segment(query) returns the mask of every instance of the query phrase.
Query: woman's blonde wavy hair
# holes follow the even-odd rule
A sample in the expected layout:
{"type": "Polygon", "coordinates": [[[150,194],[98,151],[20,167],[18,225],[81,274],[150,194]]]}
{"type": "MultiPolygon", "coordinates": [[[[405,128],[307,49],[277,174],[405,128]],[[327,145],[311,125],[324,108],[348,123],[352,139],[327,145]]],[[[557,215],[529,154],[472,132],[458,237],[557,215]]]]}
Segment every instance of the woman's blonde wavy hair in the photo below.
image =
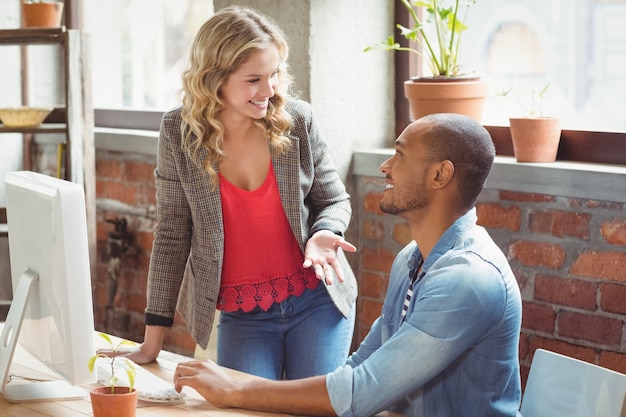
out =
{"type": "Polygon", "coordinates": [[[266,117],[252,122],[265,132],[273,152],[279,153],[285,151],[291,143],[286,136],[293,120],[284,108],[288,98],[291,81],[287,63],[288,47],[284,34],[269,18],[249,8],[234,6],[230,6],[217,12],[200,28],[192,44],[188,66],[183,73],[182,100],[182,147],[192,160],[207,170],[214,185],[217,185],[218,178],[215,166],[225,154],[222,149],[224,128],[220,122],[216,119],[216,115],[224,106],[219,90],[226,82],[231,73],[235,71],[255,53],[273,44],[277,47],[281,61],[275,95],[270,98],[266,117]],[[201,147],[208,149],[208,157],[203,161],[199,161],[198,152],[201,147]]]}

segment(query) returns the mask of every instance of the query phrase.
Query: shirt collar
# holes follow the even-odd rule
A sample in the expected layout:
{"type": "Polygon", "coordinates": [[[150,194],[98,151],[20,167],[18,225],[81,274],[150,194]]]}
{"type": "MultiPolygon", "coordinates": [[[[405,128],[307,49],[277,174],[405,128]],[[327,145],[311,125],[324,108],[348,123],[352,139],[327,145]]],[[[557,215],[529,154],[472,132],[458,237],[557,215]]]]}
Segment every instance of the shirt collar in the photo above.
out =
{"type": "MultiPolygon", "coordinates": [[[[422,265],[422,271],[424,275],[432,265],[442,256],[452,248],[460,236],[476,224],[477,218],[476,209],[472,208],[467,212],[456,220],[444,233],[440,238],[427,258],[422,265]]],[[[418,267],[423,259],[418,246],[415,249],[407,261],[407,265],[410,271],[418,267]]]]}

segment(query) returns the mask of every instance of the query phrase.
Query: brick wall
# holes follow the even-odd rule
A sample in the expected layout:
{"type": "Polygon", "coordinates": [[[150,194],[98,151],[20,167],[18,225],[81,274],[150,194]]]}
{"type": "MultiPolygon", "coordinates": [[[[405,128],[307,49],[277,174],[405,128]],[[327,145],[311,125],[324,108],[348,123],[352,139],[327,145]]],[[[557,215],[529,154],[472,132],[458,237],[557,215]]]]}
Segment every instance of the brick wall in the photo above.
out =
{"type": "MultiPolygon", "coordinates": [[[[626,373],[626,239],[626,214],[622,203],[492,189],[486,189],[481,195],[477,209],[480,224],[486,227],[496,242],[508,257],[520,286],[523,300],[523,319],[520,346],[520,359],[523,380],[526,380],[533,353],[537,348],[544,348],[622,372],[626,373]]],[[[378,177],[358,176],[356,180],[357,232],[361,237],[358,273],[360,277],[360,293],[358,304],[357,330],[360,337],[364,336],[381,309],[393,256],[409,241],[407,226],[400,218],[382,213],[378,206],[384,179],[378,177]]]]}
{"type": "MultiPolygon", "coordinates": [[[[96,328],[131,340],[142,341],[144,332],[144,311],[146,304],[146,289],[148,268],[153,239],[155,202],[154,176],[155,160],[154,156],[129,153],[98,150],[96,168],[97,178],[96,185],[97,207],[97,275],[94,279],[94,304],[96,328]],[[118,273],[110,272],[111,262],[108,240],[109,234],[115,231],[115,225],[107,220],[119,221],[124,218],[127,223],[127,230],[132,236],[132,243],[126,253],[121,259],[121,266],[118,273]],[[117,281],[117,290],[112,290],[111,283],[117,281]],[[115,294],[111,303],[111,294],[115,294]]],[[[195,345],[186,329],[181,317],[177,315],[174,326],[167,334],[164,344],[165,349],[190,356],[194,353],[195,345]]]]}
{"type": "MultiPolygon", "coordinates": [[[[626,373],[626,216],[623,203],[491,189],[486,189],[480,197],[478,208],[479,219],[509,258],[521,288],[523,300],[523,326],[520,345],[520,360],[525,381],[534,349],[542,347],[626,373]]],[[[97,158],[98,247],[97,275],[94,279],[96,327],[135,340],[142,340],[146,280],[154,223],[154,156],[98,150],[97,158]],[[131,252],[124,257],[108,330],[105,326],[110,281],[107,236],[115,228],[105,220],[125,218],[134,240],[131,252]]],[[[359,342],[379,314],[387,285],[388,273],[395,255],[410,239],[407,225],[397,217],[382,213],[378,207],[383,183],[380,177],[356,175],[353,186],[354,217],[348,237],[359,246],[359,253],[350,257],[360,281],[355,341],[359,342]]],[[[193,354],[194,345],[179,316],[166,341],[166,349],[189,355],[193,354]]]]}

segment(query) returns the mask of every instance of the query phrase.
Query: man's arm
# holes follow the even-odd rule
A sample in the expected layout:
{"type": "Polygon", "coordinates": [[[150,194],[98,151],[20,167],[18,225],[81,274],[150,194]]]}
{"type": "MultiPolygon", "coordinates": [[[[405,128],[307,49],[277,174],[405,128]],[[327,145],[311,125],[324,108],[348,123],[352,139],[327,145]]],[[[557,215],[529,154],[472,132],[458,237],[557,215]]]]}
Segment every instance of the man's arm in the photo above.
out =
{"type": "Polygon", "coordinates": [[[326,376],[320,376],[290,381],[275,381],[258,378],[247,381],[240,381],[228,374],[223,368],[208,359],[207,361],[192,361],[179,364],[174,375],[174,382],[176,389],[180,392],[185,385],[194,389],[213,405],[222,408],[235,407],[258,411],[317,416],[336,416],[326,388],[326,376]]]}

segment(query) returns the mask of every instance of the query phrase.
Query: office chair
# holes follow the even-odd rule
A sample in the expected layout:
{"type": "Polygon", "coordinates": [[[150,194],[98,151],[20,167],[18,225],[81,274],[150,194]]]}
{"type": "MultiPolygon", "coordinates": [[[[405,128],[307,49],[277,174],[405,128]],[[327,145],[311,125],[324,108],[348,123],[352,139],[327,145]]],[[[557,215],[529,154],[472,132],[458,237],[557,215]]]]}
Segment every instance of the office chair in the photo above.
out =
{"type": "Polygon", "coordinates": [[[536,349],[532,362],[520,410],[522,417],[626,417],[626,375],[586,362],[542,349],[536,349]]]}

